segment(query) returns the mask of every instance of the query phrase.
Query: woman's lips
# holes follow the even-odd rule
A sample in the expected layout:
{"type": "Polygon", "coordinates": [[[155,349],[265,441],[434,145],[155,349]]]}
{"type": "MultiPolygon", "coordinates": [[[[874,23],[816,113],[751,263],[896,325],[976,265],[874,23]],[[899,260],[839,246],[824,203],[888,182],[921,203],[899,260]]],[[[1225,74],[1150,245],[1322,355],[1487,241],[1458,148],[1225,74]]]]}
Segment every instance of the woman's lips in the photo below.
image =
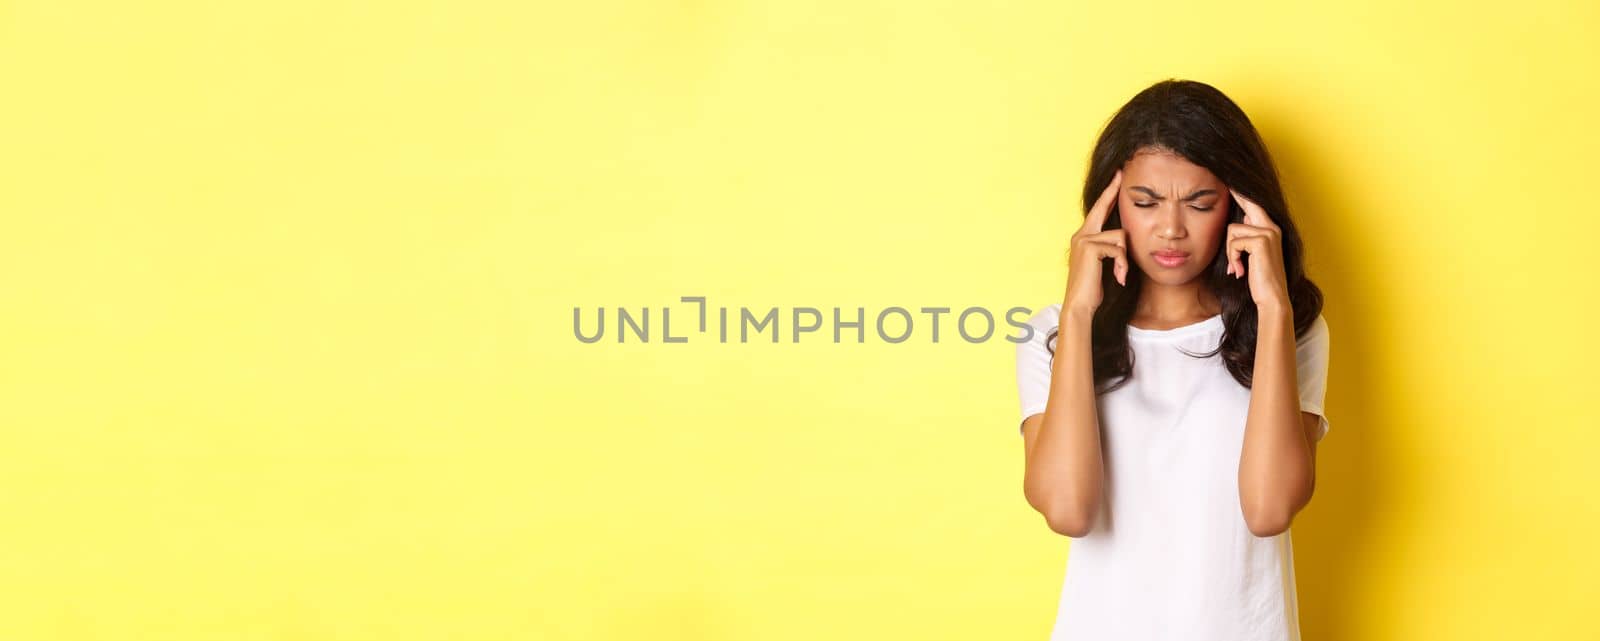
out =
{"type": "Polygon", "coordinates": [[[1163,267],[1172,268],[1180,266],[1188,260],[1189,254],[1180,252],[1154,252],[1152,255],[1156,262],[1163,267]]]}

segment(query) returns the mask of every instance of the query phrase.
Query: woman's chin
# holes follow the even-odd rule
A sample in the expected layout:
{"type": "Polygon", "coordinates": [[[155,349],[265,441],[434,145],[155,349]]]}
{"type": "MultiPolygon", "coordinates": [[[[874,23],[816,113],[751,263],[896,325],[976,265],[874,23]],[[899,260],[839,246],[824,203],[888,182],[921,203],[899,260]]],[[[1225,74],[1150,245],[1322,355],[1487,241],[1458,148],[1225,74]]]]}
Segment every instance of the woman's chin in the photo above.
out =
{"type": "Polygon", "coordinates": [[[1162,267],[1158,265],[1144,270],[1144,278],[1148,283],[1169,286],[1184,285],[1196,279],[1200,275],[1196,273],[1191,273],[1187,270],[1182,270],[1162,267]]]}

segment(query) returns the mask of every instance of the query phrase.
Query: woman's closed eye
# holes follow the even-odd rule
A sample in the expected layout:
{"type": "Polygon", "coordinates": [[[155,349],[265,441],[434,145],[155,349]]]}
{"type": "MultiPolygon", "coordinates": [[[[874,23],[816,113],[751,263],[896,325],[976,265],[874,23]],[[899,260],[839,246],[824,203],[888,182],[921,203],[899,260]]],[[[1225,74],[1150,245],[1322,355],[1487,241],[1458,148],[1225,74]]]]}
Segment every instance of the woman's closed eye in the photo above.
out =
{"type": "MultiPolygon", "coordinates": [[[[1135,206],[1141,208],[1149,208],[1155,206],[1156,203],[1152,202],[1134,202],[1135,206]]],[[[1207,205],[1203,206],[1199,205],[1191,205],[1192,208],[1198,211],[1209,211],[1213,209],[1213,205],[1207,205]]]]}

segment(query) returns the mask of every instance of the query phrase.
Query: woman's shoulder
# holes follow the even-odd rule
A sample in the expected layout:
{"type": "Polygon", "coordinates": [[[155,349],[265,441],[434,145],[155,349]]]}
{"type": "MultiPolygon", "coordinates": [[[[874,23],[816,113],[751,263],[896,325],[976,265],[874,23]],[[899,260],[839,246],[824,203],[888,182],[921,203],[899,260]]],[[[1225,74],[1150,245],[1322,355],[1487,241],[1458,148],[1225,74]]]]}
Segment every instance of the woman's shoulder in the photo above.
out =
{"type": "Polygon", "coordinates": [[[1059,324],[1059,320],[1061,309],[1061,303],[1055,303],[1044,307],[1034,312],[1028,320],[1028,324],[1036,329],[1046,331],[1056,328],[1059,324]]]}
{"type": "Polygon", "coordinates": [[[1303,344],[1316,340],[1325,340],[1329,333],[1329,326],[1324,314],[1319,313],[1305,331],[1300,334],[1296,343],[1303,344]]]}
{"type": "MultiPolygon", "coordinates": [[[[1019,329],[1025,327],[1023,334],[1017,345],[1019,352],[1032,351],[1045,352],[1052,348],[1051,335],[1058,327],[1061,304],[1055,304],[1038,309],[1031,314],[1024,325],[1018,325],[1019,329]]],[[[1015,325],[1014,317],[1009,317],[1008,321],[1015,325]]]]}

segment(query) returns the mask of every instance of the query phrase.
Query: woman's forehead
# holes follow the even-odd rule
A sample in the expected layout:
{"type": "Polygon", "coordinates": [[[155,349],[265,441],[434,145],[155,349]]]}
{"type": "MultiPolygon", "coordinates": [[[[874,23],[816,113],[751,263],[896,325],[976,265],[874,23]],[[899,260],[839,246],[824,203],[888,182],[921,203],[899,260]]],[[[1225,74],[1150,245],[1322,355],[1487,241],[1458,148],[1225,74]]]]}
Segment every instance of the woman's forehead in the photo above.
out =
{"type": "Polygon", "coordinates": [[[1171,151],[1152,149],[1137,152],[1128,162],[1124,170],[1125,184],[1135,184],[1143,180],[1157,182],[1151,187],[1172,185],[1183,186],[1191,186],[1197,184],[1218,182],[1217,178],[1208,170],[1171,151]]]}

